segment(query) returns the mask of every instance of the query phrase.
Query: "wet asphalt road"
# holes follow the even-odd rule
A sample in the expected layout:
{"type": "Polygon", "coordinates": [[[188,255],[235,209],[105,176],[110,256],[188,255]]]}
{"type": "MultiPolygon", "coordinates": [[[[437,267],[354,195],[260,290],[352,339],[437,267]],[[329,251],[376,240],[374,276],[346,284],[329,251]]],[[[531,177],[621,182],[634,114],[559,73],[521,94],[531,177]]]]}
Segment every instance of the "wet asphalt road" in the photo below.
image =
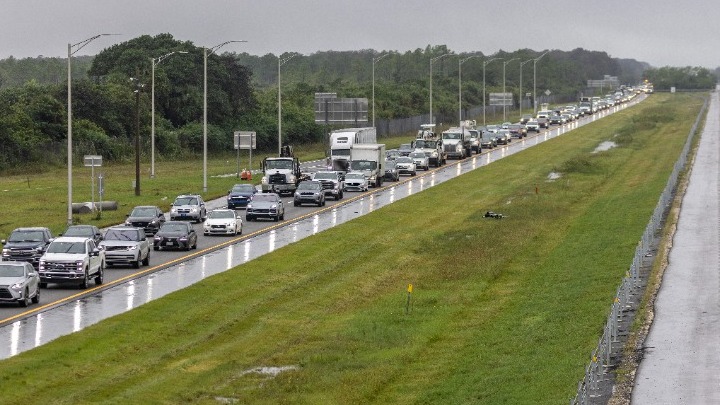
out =
{"type": "Polygon", "coordinates": [[[714,91],[687,189],[682,201],[682,206],[669,260],[655,304],[655,317],[645,344],[644,355],[636,375],[632,396],[632,404],[642,405],[669,404],[720,404],[720,238],[719,234],[720,218],[720,155],[720,104],[718,93],[714,91]]]}
{"type": "MultiPolygon", "coordinates": [[[[138,269],[126,268],[112,268],[105,270],[105,284],[85,290],[79,290],[70,286],[51,285],[42,291],[41,303],[24,309],[9,305],[0,306],[0,359],[9,357],[133,308],[171,292],[188,286],[207,277],[234,267],[300,239],[358,217],[414,193],[540,143],[626,107],[625,104],[563,126],[554,126],[550,129],[461,161],[449,160],[446,166],[426,172],[419,172],[416,177],[402,176],[400,182],[388,182],[381,188],[364,193],[345,193],[345,198],[337,202],[328,199],[325,207],[293,207],[292,197],[284,197],[286,211],[285,220],[278,223],[271,221],[244,222],[243,236],[235,237],[214,236],[208,237],[202,236],[202,224],[194,225],[199,235],[197,251],[152,251],[150,266],[138,269]]],[[[208,210],[224,206],[225,202],[223,198],[207,203],[208,210]]],[[[322,169],[322,161],[305,168],[311,171],[322,169]]]]}

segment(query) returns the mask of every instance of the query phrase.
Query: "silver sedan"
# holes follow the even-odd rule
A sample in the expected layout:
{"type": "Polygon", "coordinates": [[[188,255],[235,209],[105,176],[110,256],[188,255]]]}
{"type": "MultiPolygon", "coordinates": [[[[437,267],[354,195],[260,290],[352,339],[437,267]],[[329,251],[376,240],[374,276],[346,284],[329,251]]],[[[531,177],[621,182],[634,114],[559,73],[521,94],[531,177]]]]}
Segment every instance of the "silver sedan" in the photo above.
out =
{"type": "Polygon", "coordinates": [[[34,303],[39,303],[40,296],[39,277],[32,264],[25,262],[4,261],[0,263],[0,302],[16,302],[22,307],[27,307],[31,301],[34,303]]]}

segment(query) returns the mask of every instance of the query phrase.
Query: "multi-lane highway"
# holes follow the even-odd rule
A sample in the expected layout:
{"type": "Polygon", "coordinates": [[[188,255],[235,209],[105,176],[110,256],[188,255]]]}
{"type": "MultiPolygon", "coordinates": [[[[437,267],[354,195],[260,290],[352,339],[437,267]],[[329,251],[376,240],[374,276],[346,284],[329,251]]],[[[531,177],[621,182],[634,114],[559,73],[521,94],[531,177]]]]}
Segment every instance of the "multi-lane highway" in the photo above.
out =
{"type": "MultiPolygon", "coordinates": [[[[91,285],[89,290],[80,290],[72,286],[52,285],[42,290],[41,304],[22,309],[12,305],[0,305],[0,346],[4,328],[17,325],[19,320],[35,317],[53,308],[83,299],[86,305],[93,302],[86,297],[94,296],[125,283],[130,283],[138,278],[157,273],[169,268],[180,267],[199,258],[203,258],[221,249],[234,246],[246,240],[253,239],[270,231],[293,224],[302,219],[312,217],[318,220],[317,212],[336,212],[340,206],[344,207],[356,201],[362,204],[366,197],[373,198],[387,192],[389,197],[378,197],[378,200],[384,198],[390,203],[396,200],[395,189],[400,184],[408,183],[408,195],[435,184],[436,180],[445,180],[522,150],[554,137],[628,106],[624,104],[568,124],[551,128],[521,140],[514,140],[508,145],[486,151],[460,162],[452,160],[445,166],[425,172],[419,172],[418,176],[412,177],[402,176],[400,182],[386,182],[384,187],[364,193],[346,193],[345,198],[339,201],[328,200],[326,207],[293,207],[292,197],[284,197],[286,212],[284,221],[278,222],[260,220],[244,223],[243,235],[236,237],[214,236],[202,236],[202,224],[194,225],[199,235],[197,250],[186,251],[152,251],[150,265],[139,269],[129,268],[109,268],[105,270],[105,283],[100,286],[91,285]]],[[[225,198],[207,202],[208,210],[225,206],[225,198]]],[[[305,163],[304,171],[314,171],[322,168],[323,162],[305,163]]],[[[235,265],[229,261],[222,271],[235,265]]],[[[313,227],[323,229],[329,226],[322,225],[313,227]]],[[[18,350],[11,350],[10,356],[18,350]]],[[[109,316],[117,312],[109,311],[109,316]]],[[[298,238],[294,235],[292,242],[298,238]]]]}

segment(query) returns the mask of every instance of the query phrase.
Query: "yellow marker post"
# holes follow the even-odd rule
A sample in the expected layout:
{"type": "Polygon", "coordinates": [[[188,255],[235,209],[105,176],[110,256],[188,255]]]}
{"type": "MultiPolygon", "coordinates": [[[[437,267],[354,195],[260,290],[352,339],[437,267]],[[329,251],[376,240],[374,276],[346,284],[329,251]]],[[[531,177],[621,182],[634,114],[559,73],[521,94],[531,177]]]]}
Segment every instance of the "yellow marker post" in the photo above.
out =
{"type": "Polygon", "coordinates": [[[410,310],[411,299],[411,295],[413,291],[413,286],[412,284],[408,284],[407,290],[408,294],[407,295],[406,310],[406,314],[409,314],[410,310]]]}

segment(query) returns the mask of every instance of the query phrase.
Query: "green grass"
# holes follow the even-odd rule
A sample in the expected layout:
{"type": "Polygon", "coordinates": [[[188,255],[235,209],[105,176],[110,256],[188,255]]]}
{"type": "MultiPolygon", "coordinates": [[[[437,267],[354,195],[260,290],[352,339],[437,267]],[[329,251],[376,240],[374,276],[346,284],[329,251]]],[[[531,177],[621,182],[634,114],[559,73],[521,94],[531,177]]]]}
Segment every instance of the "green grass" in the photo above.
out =
{"type": "Polygon", "coordinates": [[[218,403],[217,397],[258,404],[417,403],[558,404],[571,399],[604,325],[616,288],[630,263],[632,255],[701,104],[691,96],[658,94],[637,106],[397,202],[358,219],[313,236],[143,306],[0,363],[0,388],[4,401],[63,404],[88,403],[218,403]],[[616,148],[592,155],[593,148],[627,126],[633,138],[616,148]],[[639,118],[659,108],[673,119],[650,128],[639,118]],[[297,366],[273,378],[246,371],[259,366],[297,366]],[[562,168],[568,169],[558,181],[547,182],[547,174],[562,168]],[[413,284],[412,311],[406,315],[407,285],[413,284]],[[482,218],[488,209],[508,216],[501,220],[482,218]]]}

